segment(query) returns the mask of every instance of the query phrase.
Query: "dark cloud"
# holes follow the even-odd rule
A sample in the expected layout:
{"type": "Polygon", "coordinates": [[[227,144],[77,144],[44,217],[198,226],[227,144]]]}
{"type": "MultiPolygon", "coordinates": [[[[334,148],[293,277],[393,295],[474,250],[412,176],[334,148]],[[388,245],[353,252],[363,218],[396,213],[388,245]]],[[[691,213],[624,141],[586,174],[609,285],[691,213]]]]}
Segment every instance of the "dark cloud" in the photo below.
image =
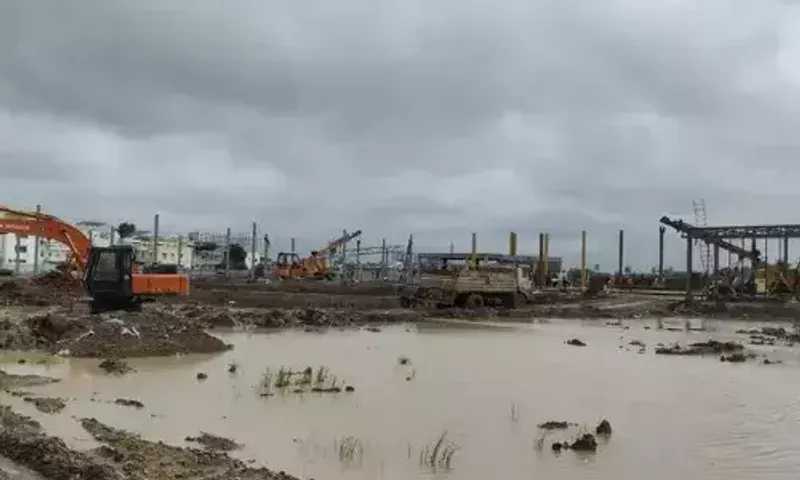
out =
{"type": "MultiPolygon", "coordinates": [[[[709,222],[730,223],[792,222],[800,144],[795,131],[800,111],[800,34],[800,10],[779,1],[741,3],[713,0],[687,8],[675,2],[614,0],[600,2],[500,0],[496,2],[397,2],[353,0],[343,2],[189,1],[53,0],[0,3],[0,154],[2,203],[29,205],[39,203],[67,218],[131,219],[147,225],[158,210],[166,229],[247,229],[254,219],[280,243],[295,235],[303,249],[312,249],[344,228],[365,230],[365,241],[402,243],[412,231],[422,249],[445,249],[451,241],[468,249],[470,232],[477,231],[486,249],[504,249],[508,230],[520,232],[522,250],[534,251],[538,231],[549,230],[555,251],[576,262],[581,229],[590,231],[591,262],[614,266],[618,228],[628,231],[628,263],[642,267],[656,262],[657,219],[666,212],[693,220],[692,200],[706,198],[709,222]]],[[[682,258],[681,244],[673,234],[667,244],[673,264],[682,258]]]]}

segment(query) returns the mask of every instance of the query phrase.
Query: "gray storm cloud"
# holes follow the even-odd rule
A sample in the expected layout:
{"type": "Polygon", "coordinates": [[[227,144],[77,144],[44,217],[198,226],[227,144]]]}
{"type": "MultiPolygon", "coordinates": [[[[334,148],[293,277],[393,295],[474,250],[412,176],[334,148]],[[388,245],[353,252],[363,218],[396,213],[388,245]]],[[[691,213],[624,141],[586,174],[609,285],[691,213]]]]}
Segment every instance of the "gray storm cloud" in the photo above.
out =
{"type": "MultiPolygon", "coordinates": [[[[616,229],[627,229],[629,265],[643,268],[656,262],[657,219],[663,214],[691,215],[693,199],[706,198],[710,223],[793,223],[800,144],[795,129],[800,119],[800,8],[783,1],[740,2],[717,0],[687,4],[668,0],[453,1],[198,1],[42,0],[0,2],[0,202],[25,207],[41,202],[52,213],[71,219],[132,220],[146,226],[155,210],[174,229],[246,229],[254,219],[280,243],[295,235],[308,250],[342,229],[363,228],[368,239],[401,242],[412,232],[425,248],[469,247],[469,231],[479,231],[481,247],[500,251],[510,230],[519,231],[523,250],[533,251],[537,232],[551,231],[554,252],[575,261],[580,230],[589,230],[592,263],[614,266],[616,229]]],[[[681,243],[671,234],[668,261],[679,264],[681,243]]]]}

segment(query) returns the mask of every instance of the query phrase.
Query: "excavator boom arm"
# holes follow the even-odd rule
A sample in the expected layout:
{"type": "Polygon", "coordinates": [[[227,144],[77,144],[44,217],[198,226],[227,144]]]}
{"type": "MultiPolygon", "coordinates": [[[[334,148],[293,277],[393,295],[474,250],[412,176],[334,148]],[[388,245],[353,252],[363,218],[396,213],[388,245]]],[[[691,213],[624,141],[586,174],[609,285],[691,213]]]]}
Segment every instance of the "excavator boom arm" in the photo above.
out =
{"type": "Polygon", "coordinates": [[[91,241],[78,228],[51,215],[23,211],[10,208],[6,206],[0,206],[0,234],[10,234],[36,236],[61,243],[69,248],[81,270],[85,270],[87,264],[89,251],[91,247],[91,241]]]}

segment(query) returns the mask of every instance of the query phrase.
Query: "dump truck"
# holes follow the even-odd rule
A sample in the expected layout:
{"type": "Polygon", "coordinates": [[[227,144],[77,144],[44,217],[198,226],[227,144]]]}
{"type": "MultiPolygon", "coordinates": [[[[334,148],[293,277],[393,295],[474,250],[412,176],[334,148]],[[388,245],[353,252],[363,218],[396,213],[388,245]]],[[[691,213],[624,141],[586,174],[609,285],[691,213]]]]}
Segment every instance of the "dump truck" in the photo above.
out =
{"type": "Polygon", "coordinates": [[[479,308],[485,306],[515,308],[529,300],[532,296],[533,284],[524,274],[522,268],[490,269],[464,269],[446,270],[435,273],[422,273],[416,282],[410,283],[401,289],[401,302],[406,307],[448,308],[452,307],[463,308],[479,308]]]}

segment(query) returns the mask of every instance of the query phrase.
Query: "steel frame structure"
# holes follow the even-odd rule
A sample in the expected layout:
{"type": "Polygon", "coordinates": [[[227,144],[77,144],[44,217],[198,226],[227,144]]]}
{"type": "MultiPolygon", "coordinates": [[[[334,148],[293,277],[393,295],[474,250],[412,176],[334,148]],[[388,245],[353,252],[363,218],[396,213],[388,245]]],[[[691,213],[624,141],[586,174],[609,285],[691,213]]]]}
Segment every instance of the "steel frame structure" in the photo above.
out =
{"type": "Polygon", "coordinates": [[[800,238],[800,224],[776,224],[772,225],[745,225],[723,226],[700,227],[694,226],[690,228],[691,232],[704,236],[713,237],[721,239],[771,239],[794,238],[800,238]]]}

